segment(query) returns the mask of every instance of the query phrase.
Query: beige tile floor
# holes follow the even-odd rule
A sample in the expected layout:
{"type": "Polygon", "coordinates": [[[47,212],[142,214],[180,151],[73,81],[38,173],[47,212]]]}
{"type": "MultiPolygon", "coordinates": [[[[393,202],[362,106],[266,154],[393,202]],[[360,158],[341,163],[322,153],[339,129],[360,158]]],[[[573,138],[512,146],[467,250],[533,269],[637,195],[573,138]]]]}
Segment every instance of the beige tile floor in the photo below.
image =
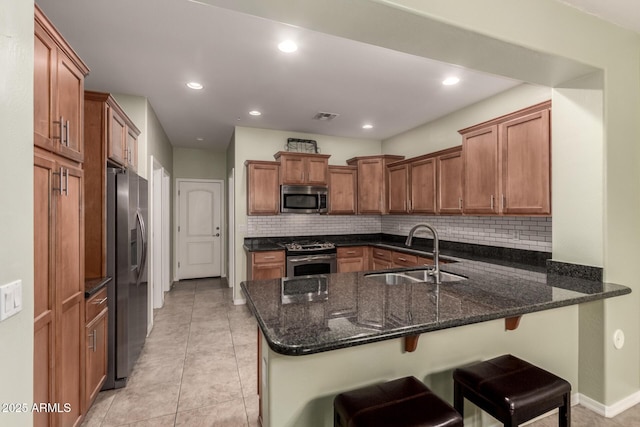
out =
{"type": "MultiPolygon", "coordinates": [[[[225,279],[199,279],[177,282],[166,296],[164,308],[155,311],[155,324],[127,386],[123,389],[101,392],[82,425],[86,427],[104,427],[123,426],[136,427],[203,426],[228,427],[257,426],[258,401],[256,391],[256,323],[246,306],[233,306],[230,292],[225,279]]],[[[640,404],[611,419],[606,419],[581,406],[572,407],[572,426],[619,427],[640,426],[640,404]]],[[[551,415],[528,425],[534,427],[553,427],[558,425],[557,415],[551,415]]]]}

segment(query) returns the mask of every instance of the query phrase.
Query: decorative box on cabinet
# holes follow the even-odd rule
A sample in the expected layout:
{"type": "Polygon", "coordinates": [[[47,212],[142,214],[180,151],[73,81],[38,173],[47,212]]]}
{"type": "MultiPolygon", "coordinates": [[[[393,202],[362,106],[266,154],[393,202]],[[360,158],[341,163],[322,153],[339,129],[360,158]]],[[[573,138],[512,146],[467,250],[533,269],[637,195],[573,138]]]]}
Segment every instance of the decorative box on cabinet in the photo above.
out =
{"type": "Polygon", "coordinates": [[[280,200],[279,177],[280,164],[277,162],[247,160],[245,163],[247,170],[247,215],[275,215],[279,213],[280,200]]]}
{"type": "Polygon", "coordinates": [[[275,159],[280,162],[280,184],[307,185],[327,185],[328,181],[328,159],[331,155],[314,154],[291,152],[279,152],[274,155],[275,159]]]}
{"type": "Polygon", "coordinates": [[[404,156],[386,155],[381,155],[377,156],[371,156],[357,157],[347,160],[347,164],[357,166],[358,170],[358,214],[384,214],[388,213],[388,206],[387,193],[388,179],[386,169],[387,164],[404,159],[404,156]]]}
{"type": "Polygon", "coordinates": [[[34,71],[34,145],[76,161],[83,161],[83,106],[84,76],[88,74],[89,70],[38,7],[35,4],[34,71]]]}
{"type": "Polygon", "coordinates": [[[353,166],[328,166],[329,176],[329,214],[356,214],[357,210],[357,167],[353,166]]]}
{"type": "Polygon", "coordinates": [[[551,183],[550,166],[551,162],[550,117],[551,102],[547,101],[496,119],[459,131],[463,137],[464,175],[464,195],[463,204],[465,213],[479,214],[532,215],[551,215],[551,183]]]}

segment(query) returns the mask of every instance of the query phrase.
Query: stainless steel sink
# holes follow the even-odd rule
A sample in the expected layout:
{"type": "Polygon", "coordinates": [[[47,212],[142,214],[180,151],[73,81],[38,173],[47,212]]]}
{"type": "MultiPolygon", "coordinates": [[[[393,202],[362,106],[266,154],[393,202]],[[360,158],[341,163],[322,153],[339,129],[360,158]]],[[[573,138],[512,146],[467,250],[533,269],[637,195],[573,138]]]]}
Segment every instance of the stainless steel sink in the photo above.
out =
{"type": "MultiPolygon", "coordinates": [[[[397,272],[375,273],[365,274],[365,277],[375,280],[382,283],[390,285],[407,284],[423,282],[435,282],[435,278],[433,274],[433,270],[425,269],[413,270],[397,272]]],[[[467,280],[466,277],[446,272],[440,271],[440,283],[449,282],[457,282],[467,280]]]]}

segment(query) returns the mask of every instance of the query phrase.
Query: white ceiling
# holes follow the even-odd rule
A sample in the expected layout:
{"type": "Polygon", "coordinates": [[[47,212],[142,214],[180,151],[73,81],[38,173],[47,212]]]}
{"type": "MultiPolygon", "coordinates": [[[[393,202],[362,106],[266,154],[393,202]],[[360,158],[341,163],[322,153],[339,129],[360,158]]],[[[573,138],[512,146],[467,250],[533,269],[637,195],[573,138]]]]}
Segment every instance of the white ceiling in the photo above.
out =
{"type": "MultiPolygon", "coordinates": [[[[74,0],[35,0],[91,69],[86,81],[86,89],[143,96],[148,98],[172,144],[183,147],[225,149],[236,125],[359,138],[384,139],[447,114],[512,87],[520,82],[292,26],[189,0],[122,0],[100,1],[74,0]],[[277,50],[277,43],[286,38],[294,39],[300,47],[296,53],[285,54],[277,50]],[[338,117],[329,122],[311,120],[317,112],[338,113],[338,117]],[[456,86],[442,86],[441,81],[450,74],[460,77],[462,82],[456,86]],[[186,88],[186,82],[195,80],[204,84],[204,90],[194,91],[186,88]],[[262,111],[262,116],[252,118],[247,112],[256,109],[262,111]],[[364,123],[374,124],[373,130],[362,130],[364,123]]],[[[606,2],[583,0],[564,1],[586,10],[606,2]]],[[[626,6],[628,2],[607,0],[607,6],[619,3],[626,6]]],[[[592,13],[605,13],[594,9],[592,13]]]]}

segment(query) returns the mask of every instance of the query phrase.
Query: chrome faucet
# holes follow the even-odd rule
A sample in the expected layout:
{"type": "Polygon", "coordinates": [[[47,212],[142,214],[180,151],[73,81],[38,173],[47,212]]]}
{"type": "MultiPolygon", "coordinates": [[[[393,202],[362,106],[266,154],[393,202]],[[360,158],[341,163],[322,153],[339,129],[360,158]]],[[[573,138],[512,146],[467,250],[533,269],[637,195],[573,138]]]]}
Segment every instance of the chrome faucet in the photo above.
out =
{"type": "Polygon", "coordinates": [[[432,225],[426,223],[415,225],[412,229],[411,229],[405,242],[405,246],[411,246],[412,244],[413,237],[417,229],[424,227],[430,230],[433,236],[433,251],[434,267],[433,274],[436,280],[436,284],[440,284],[439,257],[439,239],[438,234],[436,230],[432,225]]]}

